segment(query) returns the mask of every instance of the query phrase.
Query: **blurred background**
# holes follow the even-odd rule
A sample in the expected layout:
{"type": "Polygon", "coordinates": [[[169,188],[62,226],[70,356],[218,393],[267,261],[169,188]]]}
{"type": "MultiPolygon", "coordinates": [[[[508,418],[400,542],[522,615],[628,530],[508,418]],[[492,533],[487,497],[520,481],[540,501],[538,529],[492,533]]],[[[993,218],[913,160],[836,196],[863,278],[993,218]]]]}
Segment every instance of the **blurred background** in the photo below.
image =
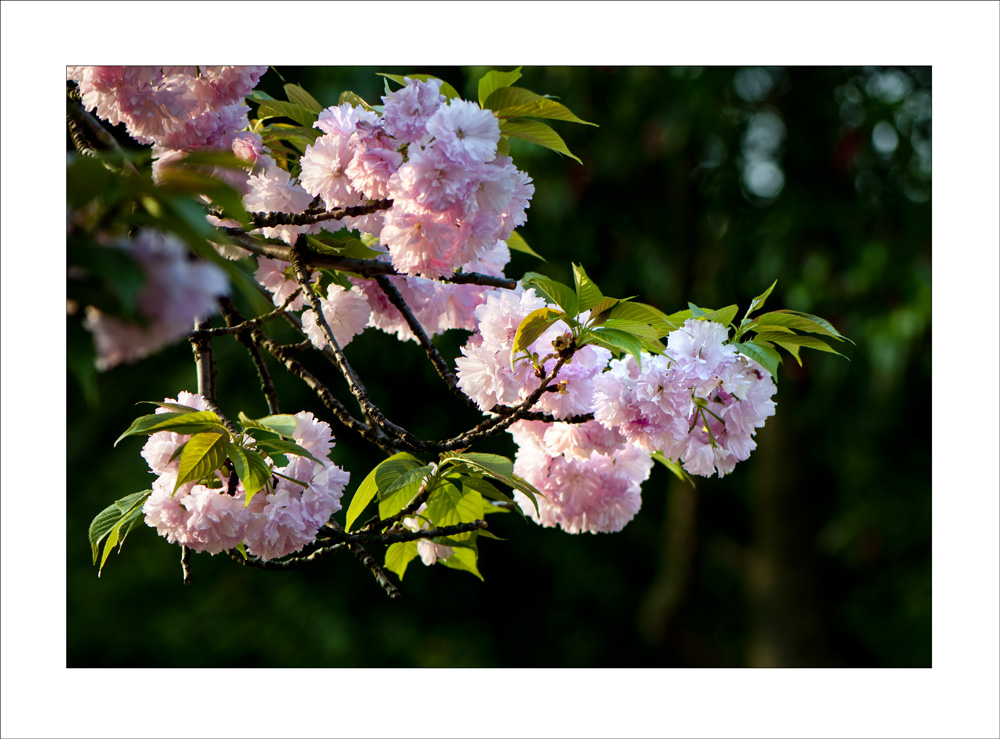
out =
{"type": "MultiPolygon", "coordinates": [[[[507,516],[491,518],[491,531],[508,541],[481,540],[479,566],[486,583],[454,570],[411,563],[397,600],[389,600],[364,568],[347,554],[292,572],[271,572],[239,567],[227,558],[193,555],[193,585],[182,587],[179,550],[142,526],[97,577],[86,536],[90,519],[113,500],[150,486],[139,438],[111,444],[141,410],[133,404],[197,390],[190,350],[184,343],[99,378],[100,406],[87,405],[74,379],[68,378],[67,663],[69,667],[448,667],[931,666],[930,312],[931,308],[931,80],[930,68],[628,68],[526,67],[518,85],[557,98],[596,127],[553,123],[582,164],[513,140],[514,163],[533,177],[537,189],[521,234],[549,263],[515,253],[507,275],[534,270],[571,282],[570,262],[582,263],[607,295],[636,297],[670,313],[692,302],[713,308],[748,301],[778,279],[768,305],[823,315],[857,343],[841,357],[804,351],[802,368],[789,358],[778,375],[777,413],[757,435],[758,450],[725,479],[699,479],[694,491],[658,465],[644,486],[642,511],[620,534],[573,536],[507,516]]],[[[370,330],[350,344],[348,355],[387,415],[425,438],[442,438],[475,423],[475,417],[444,392],[418,347],[370,330]]],[[[299,83],[328,106],[347,88],[375,104],[383,91],[378,71],[442,76],[472,101],[484,68],[295,68],[269,70],[258,87],[283,100],[282,81],[299,83]]],[[[267,409],[242,346],[230,339],[215,342],[221,407],[228,414],[265,415],[267,409]]],[[[338,428],[333,460],[353,473],[348,497],[379,456],[338,428]]],[[[284,411],[324,411],[298,381],[273,369],[284,411]]],[[[453,331],[438,342],[445,355],[455,357],[467,334],[453,331]]],[[[480,450],[513,455],[514,443],[505,436],[480,450]]],[[[347,397],[328,365],[326,379],[347,397]]]]}

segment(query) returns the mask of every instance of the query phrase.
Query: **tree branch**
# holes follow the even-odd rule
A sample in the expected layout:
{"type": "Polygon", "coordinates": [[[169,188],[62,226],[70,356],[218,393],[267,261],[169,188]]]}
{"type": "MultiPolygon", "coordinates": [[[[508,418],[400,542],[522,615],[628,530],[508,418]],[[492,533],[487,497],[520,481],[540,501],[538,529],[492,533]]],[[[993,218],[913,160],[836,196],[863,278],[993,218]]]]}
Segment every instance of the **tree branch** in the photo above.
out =
{"type": "Polygon", "coordinates": [[[403,529],[395,529],[382,533],[362,531],[352,534],[341,530],[325,528],[321,530],[324,539],[334,542],[354,542],[367,544],[386,545],[455,535],[487,528],[487,522],[481,519],[471,522],[414,531],[403,529]]]}
{"type": "Polygon", "coordinates": [[[367,215],[377,212],[390,209],[393,204],[392,200],[385,199],[372,201],[363,205],[345,207],[319,213],[309,212],[298,214],[293,214],[278,212],[263,213],[255,212],[249,214],[254,228],[272,227],[283,225],[308,225],[331,220],[340,220],[346,217],[355,217],[367,215]]]}
{"type": "MultiPolygon", "coordinates": [[[[369,259],[357,259],[317,253],[305,251],[302,257],[303,264],[312,267],[327,268],[350,273],[363,277],[373,278],[380,275],[408,277],[397,272],[390,263],[369,259]]],[[[294,248],[288,245],[261,241],[237,228],[220,227],[219,230],[230,236],[237,245],[256,255],[291,262],[294,248]]],[[[473,273],[457,273],[447,277],[437,278],[438,281],[456,284],[470,284],[507,289],[514,289],[518,282],[510,278],[499,277],[472,272],[473,273]]]]}
{"type": "Polygon", "coordinates": [[[411,331],[415,335],[438,374],[446,384],[451,392],[466,404],[472,407],[477,407],[474,401],[458,388],[458,378],[450,369],[438,350],[412,312],[399,291],[386,275],[378,275],[375,279],[380,288],[389,300],[403,316],[411,331]]]}

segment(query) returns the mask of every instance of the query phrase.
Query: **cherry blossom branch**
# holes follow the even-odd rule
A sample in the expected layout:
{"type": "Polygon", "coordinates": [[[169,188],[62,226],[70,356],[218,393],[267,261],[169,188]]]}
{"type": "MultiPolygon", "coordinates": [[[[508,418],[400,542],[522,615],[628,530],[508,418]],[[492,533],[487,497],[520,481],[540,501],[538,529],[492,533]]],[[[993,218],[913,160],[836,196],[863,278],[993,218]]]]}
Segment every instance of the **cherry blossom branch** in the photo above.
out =
{"type": "MultiPolygon", "coordinates": [[[[304,251],[301,258],[304,265],[314,267],[332,269],[371,278],[381,275],[406,277],[395,270],[390,263],[369,259],[357,259],[304,251]]],[[[261,241],[237,228],[220,227],[219,230],[225,233],[239,246],[256,255],[291,262],[295,247],[282,244],[261,241]]],[[[468,273],[457,273],[450,276],[438,278],[438,281],[460,284],[469,284],[506,289],[514,289],[518,282],[510,278],[499,277],[473,272],[468,273]]]]}
{"type": "MultiPolygon", "coordinates": [[[[83,105],[76,83],[67,82],[67,123],[74,146],[79,153],[96,158],[100,153],[94,144],[98,142],[104,150],[112,152],[121,159],[123,167],[131,174],[138,174],[134,165],[129,161],[121,147],[111,134],[83,105]]],[[[105,161],[105,167],[111,166],[105,161]]]]}
{"type": "MultiPolygon", "coordinates": [[[[221,310],[230,331],[236,334],[236,338],[247,350],[257,370],[262,390],[266,400],[270,414],[278,414],[280,410],[276,391],[272,378],[264,360],[252,329],[260,324],[258,318],[240,322],[235,307],[227,297],[219,300],[221,310]]],[[[295,295],[291,295],[280,308],[265,315],[270,316],[282,314],[295,295]]],[[[266,316],[260,316],[260,320],[266,316]]]]}
{"type": "Polygon", "coordinates": [[[227,554],[235,561],[244,566],[254,567],[260,569],[277,571],[290,569],[310,563],[326,557],[333,553],[347,548],[347,543],[338,543],[331,546],[319,548],[306,555],[280,560],[264,560],[254,557],[245,557],[236,550],[227,550],[227,554]]]}
{"type": "Polygon", "coordinates": [[[271,227],[282,225],[308,225],[331,220],[340,220],[346,217],[355,217],[367,215],[377,212],[390,209],[394,203],[391,199],[372,201],[363,205],[345,207],[317,213],[309,212],[298,214],[293,214],[278,212],[257,212],[249,213],[254,228],[271,227]]]}
{"type": "Polygon", "coordinates": [[[310,287],[309,276],[301,260],[304,239],[299,236],[292,257],[292,265],[300,285],[306,293],[307,300],[316,317],[317,322],[327,341],[337,365],[348,384],[350,390],[357,400],[370,425],[377,425],[409,446],[422,442],[410,432],[388,420],[379,408],[371,402],[364,387],[358,379],[343,353],[326,319],[319,299],[310,287]]]}
{"type": "Polygon", "coordinates": [[[194,331],[191,335],[192,338],[224,336],[223,335],[244,333],[253,328],[284,314],[292,302],[301,293],[301,288],[298,288],[286,299],[282,305],[269,312],[237,324],[214,328],[205,328],[194,331]]]}
{"type": "Polygon", "coordinates": [[[457,376],[452,372],[442,356],[408,306],[399,291],[385,275],[379,275],[375,279],[380,288],[389,300],[403,316],[412,333],[415,335],[438,374],[453,394],[471,407],[476,407],[475,402],[459,389],[457,376]]]}
{"type": "Polygon", "coordinates": [[[414,531],[403,529],[395,529],[382,533],[376,533],[363,530],[353,534],[338,530],[325,528],[320,531],[325,540],[336,542],[354,542],[366,544],[386,545],[455,535],[487,528],[488,523],[481,519],[476,521],[414,531]]]}

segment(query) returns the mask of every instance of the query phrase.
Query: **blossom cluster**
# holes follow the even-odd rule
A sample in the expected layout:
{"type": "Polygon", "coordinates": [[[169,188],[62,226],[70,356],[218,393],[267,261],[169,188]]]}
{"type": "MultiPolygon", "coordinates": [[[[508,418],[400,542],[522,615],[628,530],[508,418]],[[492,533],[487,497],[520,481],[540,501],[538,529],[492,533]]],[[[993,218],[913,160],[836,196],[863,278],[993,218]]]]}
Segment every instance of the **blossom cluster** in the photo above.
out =
{"type": "Polygon", "coordinates": [[[404,87],[383,97],[383,115],[346,103],[324,110],[314,125],[324,132],[301,158],[301,187],[312,196],[319,196],[329,210],[390,198],[393,204],[389,210],[333,222],[331,226],[354,228],[380,237],[398,273],[434,278],[450,275],[462,266],[479,259],[526,221],[525,211],[535,190],[529,177],[514,167],[509,157],[496,155],[501,131],[494,113],[457,98],[448,102],[440,92],[441,80],[420,81],[407,78],[404,87]]]}
{"type": "MultiPolygon", "coordinates": [[[[539,387],[542,375],[551,373],[559,359],[553,348],[553,341],[569,332],[569,327],[562,321],[555,322],[527,349],[539,357],[538,365],[521,356],[512,358],[511,353],[517,328],[527,315],[546,306],[546,301],[531,288],[518,287],[513,290],[492,292],[474,312],[478,322],[477,331],[461,349],[461,355],[456,361],[459,388],[485,412],[498,405],[515,403],[524,400],[539,387]]],[[[560,419],[592,411],[593,379],[603,370],[611,356],[609,350],[589,344],[578,350],[562,368],[557,379],[559,391],[544,394],[535,407],[560,419]]]]}
{"type": "Polygon", "coordinates": [[[594,421],[578,424],[520,421],[511,426],[510,431],[518,447],[513,471],[536,487],[545,496],[537,499],[538,508],[522,493],[515,491],[515,498],[524,512],[541,525],[549,527],[558,526],[569,533],[619,532],[637,513],[641,505],[641,483],[648,478],[653,463],[649,454],[630,444],[617,432],[609,431],[594,421]]]}
{"type": "MultiPolygon", "coordinates": [[[[527,497],[518,493],[518,503],[539,523],[573,532],[619,531],[641,506],[639,485],[649,474],[652,452],[662,452],[666,459],[680,462],[690,475],[726,475],[755,448],[754,434],[774,412],[776,387],[769,373],[755,361],[738,353],[728,342],[728,329],[716,322],[692,319],[668,335],[664,355],[641,354],[641,363],[631,355],[613,361],[609,351],[589,344],[575,351],[535,407],[549,413],[557,422],[521,421],[509,427],[518,447],[514,471],[544,493],[537,513],[527,497]],[[595,420],[579,424],[558,422],[576,414],[593,414],[595,420]]],[[[498,405],[523,402],[553,369],[569,328],[563,321],[554,322],[521,356],[511,356],[516,331],[527,315],[547,305],[531,288],[495,292],[476,309],[477,329],[456,360],[459,388],[485,412],[498,405]]],[[[587,312],[577,319],[586,325],[587,312]]]]}
{"type": "MultiPolygon", "coordinates": [[[[334,443],[330,427],[306,411],[294,415],[296,425],[292,439],[320,461],[289,454],[287,466],[272,468],[273,490],[257,492],[247,506],[244,486],[235,476],[218,472],[210,485],[195,481],[183,484],[174,491],[180,464],[174,453],[191,437],[169,431],[153,433],[143,447],[142,455],[157,478],[152,485],[152,493],[144,504],[145,522],[170,542],[215,554],[244,544],[248,552],[265,560],[279,558],[300,550],[315,538],[319,530],[341,506],[341,496],[349,480],[349,473],[326,459],[334,443]]],[[[199,395],[181,391],[177,398],[163,401],[206,411],[208,403],[199,395]]]]}
{"type": "Polygon", "coordinates": [[[228,278],[220,268],[207,262],[189,260],[186,246],[174,236],[150,229],[140,229],[134,237],[120,240],[107,247],[121,249],[135,259],[145,274],[145,281],[135,299],[135,308],[143,323],[131,322],[106,314],[95,306],[86,306],[84,326],[93,334],[97,353],[96,364],[99,369],[105,370],[124,362],[131,362],[149,355],[161,347],[185,336],[191,329],[195,319],[205,317],[215,310],[217,298],[229,292],[228,278]]]}
{"type": "Polygon", "coordinates": [[[683,460],[683,468],[693,475],[725,475],[733,470],[737,462],[747,459],[755,447],[754,434],[774,412],[776,387],[769,373],[754,360],[737,353],[735,348],[726,343],[728,331],[719,323],[690,319],[681,328],[669,333],[665,355],[643,356],[642,366],[631,356],[612,362],[609,371],[595,379],[594,411],[596,420],[607,428],[617,430],[631,442],[649,452],[662,451],[668,459],[683,460]]]}
{"type": "MultiPolygon", "coordinates": [[[[248,125],[248,107],[243,100],[267,70],[267,66],[183,66],[163,67],[141,66],[70,66],[66,77],[78,83],[83,106],[114,125],[124,124],[130,136],[141,143],[152,144],[155,159],[154,174],[187,152],[200,149],[232,150],[243,160],[254,163],[260,154],[260,137],[243,131],[248,125]]],[[[212,172],[239,187],[246,181],[246,174],[216,167],[212,172]]]]}

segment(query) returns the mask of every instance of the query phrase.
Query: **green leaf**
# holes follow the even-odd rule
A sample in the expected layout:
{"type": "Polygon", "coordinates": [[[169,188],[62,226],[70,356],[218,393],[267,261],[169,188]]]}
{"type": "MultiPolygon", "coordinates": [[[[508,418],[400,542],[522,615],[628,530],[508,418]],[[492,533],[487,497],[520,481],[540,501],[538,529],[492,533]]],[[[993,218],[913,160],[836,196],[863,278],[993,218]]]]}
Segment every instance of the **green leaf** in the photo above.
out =
{"type": "Polygon", "coordinates": [[[395,543],[389,546],[386,552],[385,559],[385,568],[396,574],[402,581],[406,569],[409,563],[418,555],[417,542],[414,541],[402,543],[395,543]]]}
{"type": "Polygon", "coordinates": [[[478,570],[477,565],[478,552],[472,548],[454,548],[452,554],[448,559],[443,561],[444,565],[452,569],[460,570],[469,572],[481,580],[484,579],[478,570]]]}
{"type": "Polygon", "coordinates": [[[241,411],[237,417],[244,429],[252,429],[261,430],[277,434],[283,437],[291,437],[294,433],[296,425],[296,420],[294,416],[287,414],[281,414],[271,415],[258,419],[250,419],[241,411]]]}
{"type": "Polygon", "coordinates": [[[284,85],[284,90],[289,101],[311,112],[318,114],[323,110],[322,106],[315,98],[299,85],[289,83],[284,85]]]}
{"type": "Polygon", "coordinates": [[[266,486],[270,479],[270,469],[264,459],[254,451],[244,449],[231,442],[226,446],[226,453],[233,465],[238,477],[242,483],[245,491],[247,504],[257,492],[266,486]]]}
{"type": "MultiPolygon", "coordinates": [[[[460,476],[460,483],[463,489],[468,488],[475,490],[483,497],[488,499],[500,501],[510,504],[515,511],[524,518],[525,514],[517,504],[512,497],[505,494],[487,480],[480,478],[468,476],[460,476]]],[[[493,512],[506,512],[506,509],[499,509],[484,503],[483,515],[493,512]]]]}
{"type": "Polygon", "coordinates": [[[325,234],[315,235],[306,235],[306,241],[312,250],[322,254],[330,254],[358,259],[368,259],[383,254],[366,246],[360,239],[352,237],[340,238],[325,234]]]}
{"type": "Polygon", "coordinates": [[[519,118],[524,117],[560,120],[596,126],[596,124],[582,120],[574,114],[564,105],[550,98],[544,97],[526,89],[508,86],[500,88],[491,93],[486,100],[485,107],[495,111],[498,118],[519,118]]]}
{"type": "Polygon", "coordinates": [[[778,342],[817,350],[844,356],[832,348],[824,341],[815,337],[779,332],[763,331],[757,333],[752,342],[778,342]]]}
{"type": "Polygon", "coordinates": [[[663,452],[657,451],[651,455],[652,459],[664,465],[679,479],[689,483],[691,487],[695,487],[695,483],[692,477],[681,466],[678,462],[667,459],[663,452]]]}
{"type": "Polygon", "coordinates": [[[96,564],[99,544],[106,537],[100,563],[99,576],[111,552],[117,544],[119,551],[129,533],[137,526],[142,517],[142,506],[152,491],[146,490],[130,495],[118,500],[95,517],[90,526],[89,535],[94,560],[96,564]]]}
{"type": "Polygon", "coordinates": [[[513,477],[513,462],[508,458],[497,454],[467,452],[467,453],[446,455],[447,460],[457,459],[470,464],[470,465],[504,481],[513,477]]]}
{"type": "Polygon", "coordinates": [[[536,310],[528,314],[519,325],[516,331],[511,352],[511,364],[513,364],[514,356],[526,350],[554,323],[565,317],[564,313],[545,307],[536,310]]]}
{"type": "Polygon", "coordinates": [[[355,107],[359,107],[370,111],[374,108],[359,95],[351,91],[343,91],[339,97],[338,104],[348,103],[355,107]]]}
{"type": "Polygon", "coordinates": [[[575,316],[578,312],[578,304],[576,294],[571,288],[544,275],[533,272],[527,272],[521,282],[527,287],[534,287],[560,307],[568,316],[575,316]]]}
{"type": "Polygon", "coordinates": [[[136,404],[151,404],[179,413],[191,413],[198,412],[198,409],[192,407],[177,403],[153,401],[140,401],[136,404]]]}
{"type": "Polygon", "coordinates": [[[641,356],[642,346],[638,337],[621,330],[602,327],[589,331],[588,335],[591,339],[590,343],[595,343],[617,353],[625,352],[634,356],[641,366],[641,356]]]}
{"type": "Polygon", "coordinates": [[[768,296],[770,295],[777,283],[776,279],[770,287],[757,297],[753,299],[745,315],[747,317],[756,310],[763,308],[765,302],[768,296]]]}
{"type": "Polygon", "coordinates": [[[799,366],[802,366],[802,362],[800,356],[800,346],[794,344],[790,344],[784,341],[775,340],[774,343],[781,347],[794,357],[799,366]]]}
{"type": "Polygon", "coordinates": [[[100,512],[92,521],[89,528],[89,538],[92,549],[94,563],[96,563],[98,554],[98,544],[111,530],[119,520],[137,505],[141,506],[150,495],[153,490],[146,490],[128,495],[116,501],[100,512]]]}
{"type": "Polygon", "coordinates": [[[612,309],[621,302],[620,299],[605,297],[598,303],[592,307],[589,322],[591,326],[601,325],[611,317],[612,309]]]}
{"type": "Polygon", "coordinates": [[[683,321],[676,321],[651,305],[630,301],[618,303],[611,311],[610,317],[617,320],[633,321],[646,323],[657,331],[657,339],[682,326],[683,321]]]}
{"type": "Polygon", "coordinates": [[[509,156],[510,152],[510,138],[501,134],[497,144],[497,156],[509,156]]]}
{"type": "Polygon", "coordinates": [[[778,310],[757,317],[756,321],[758,325],[764,326],[771,325],[777,325],[818,334],[829,336],[838,340],[849,340],[841,334],[826,320],[814,315],[788,310],[778,310]]]}
{"type": "Polygon", "coordinates": [[[375,478],[377,467],[372,469],[362,482],[354,494],[348,509],[346,516],[346,522],[345,531],[350,531],[353,524],[376,495],[378,491],[375,478]]]}
{"type": "Polygon", "coordinates": [[[477,490],[464,487],[460,488],[447,482],[434,490],[429,497],[424,515],[432,521],[435,526],[448,526],[460,523],[469,523],[483,519],[483,497],[477,490]]]}
{"type": "Polygon", "coordinates": [[[205,432],[194,435],[186,444],[179,460],[178,478],[173,491],[174,492],[182,485],[193,480],[197,480],[207,477],[218,469],[226,459],[226,446],[230,441],[228,433],[205,432]]]}
{"type": "Polygon", "coordinates": [[[160,431],[170,431],[180,434],[191,434],[213,430],[226,431],[220,419],[213,411],[196,411],[192,412],[172,412],[147,415],[136,419],[130,426],[115,442],[115,447],[123,439],[129,436],[144,435],[150,434],[160,431]]]}
{"type": "Polygon", "coordinates": [[[532,249],[532,248],[517,231],[513,231],[507,241],[509,249],[529,254],[539,259],[545,263],[546,259],[532,249]]]}
{"type": "MultiPolygon", "coordinates": [[[[402,86],[406,86],[405,78],[408,78],[420,81],[425,82],[431,79],[440,79],[429,74],[416,74],[398,75],[382,73],[376,73],[397,83],[402,86]]],[[[442,80],[440,91],[448,100],[455,98],[461,98],[456,89],[448,83],[442,80]]]]}
{"type": "Polygon", "coordinates": [[[518,67],[512,71],[506,72],[492,70],[483,75],[480,79],[478,85],[478,94],[480,106],[485,109],[486,107],[485,102],[491,93],[500,88],[510,86],[521,77],[520,71],[523,67],[518,67]]]}
{"type": "Polygon", "coordinates": [[[632,321],[611,318],[603,322],[601,325],[606,328],[620,330],[638,337],[644,339],[654,340],[663,335],[659,330],[644,322],[632,321]]]}
{"type": "Polygon", "coordinates": [[[564,141],[555,130],[548,125],[539,121],[518,118],[514,119],[505,119],[500,122],[501,134],[521,139],[533,144],[549,149],[566,156],[582,164],[581,160],[570,151],[564,141]]]}
{"type": "MultiPolygon", "coordinates": [[[[270,440],[257,440],[257,447],[267,452],[305,457],[321,464],[324,462],[317,458],[306,449],[295,442],[284,440],[270,440]]],[[[270,453],[269,456],[274,456],[270,453]]]]}
{"type": "Polygon", "coordinates": [[[738,306],[734,304],[712,311],[708,312],[701,316],[701,320],[706,320],[716,322],[728,327],[734,319],[738,311],[738,306]]]}
{"type": "Polygon", "coordinates": [[[706,315],[710,310],[703,309],[689,302],[688,304],[690,312],[692,317],[699,318],[706,315]]]}
{"type": "Polygon", "coordinates": [[[752,342],[731,342],[731,345],[737,349],[737,351],[755,360],[769,372],[776,381],[777,378],[777,370],[782,360],[780,355],[773,347],[768,344],[752,342]]]}
{"type": "Polygon", "coordinates": [[[304,106],[293,103],[261,98],[257,90],[246,96],[251,100],[260,104],[256,116],[262,120],[270,117],[283,116],[295,121],[304,127],[312,127],[318,117],[317,113],[310,110],[304,106]]]}
{"type": "Polygon", "coordinates": [[[581,313],[588,310],[601,303],[604,297],[597,286],[587,275],[583,267],[579,265],[573,264],[574,279],[578,304],[578,309],[581,313]]]}
{"type": "MultiPolygon", "coordinates": [[[[405,470],[385,485],[379,485],[379,516],[384,519],[392,516],[399,512],[411,502],[419,490],[425,478],[433,472],[433,468],[428,465],[405,470]]],[[[378,481],[378,474],[375,480],[378,481]]]]}
{"type": "MultiPolygon", "coordinates": [[[[665,320],[674,327],[670,330],[675,330],[683,326],[686,321],[695,316],[692,310],[688,309],[688,310],[679,311],[666,316],[665,320]]],[[[699,313],[704,315],[704,310],[699,313]]]]}

